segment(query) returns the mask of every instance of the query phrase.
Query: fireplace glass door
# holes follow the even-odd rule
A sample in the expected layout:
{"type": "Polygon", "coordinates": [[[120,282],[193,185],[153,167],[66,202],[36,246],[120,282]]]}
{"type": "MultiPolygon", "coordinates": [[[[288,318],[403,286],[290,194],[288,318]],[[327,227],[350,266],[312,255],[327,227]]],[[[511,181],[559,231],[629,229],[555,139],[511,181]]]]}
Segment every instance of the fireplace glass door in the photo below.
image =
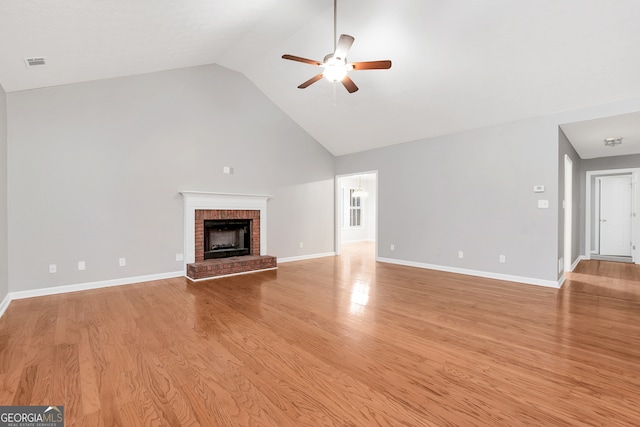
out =
{"type": "Polygon", "coordinates": [[[251,251],[251,219],[236,219],[232,220],[204,220],[204,259],[223,258],[237,256],[250,255],[251,251]]]}

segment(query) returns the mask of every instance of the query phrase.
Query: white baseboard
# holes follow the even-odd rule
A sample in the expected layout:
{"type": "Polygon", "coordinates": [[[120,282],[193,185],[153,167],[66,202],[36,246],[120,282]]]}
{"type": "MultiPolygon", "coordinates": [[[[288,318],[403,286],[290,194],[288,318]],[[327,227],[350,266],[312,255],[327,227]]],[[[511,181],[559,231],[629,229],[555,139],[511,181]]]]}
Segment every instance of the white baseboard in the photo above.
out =
{"type": "Polygon", "coordinates": [[[328,253],[323,253],[306,255],[293,257],[282,258],[278,258],[277,261],[279,263],[284,263],[305,260],[319,258],[332,256],[336,256],[336,252],[326,252],[328,253]]]}
{"type": "Polygon", "coordinates": [[[558,288],[561,288],[565,281],[566,281],[566,277],[564,271],[563,273],[559,279],[558,282],[558,288]]]}
{"type": "Polygon", "coordinates": [[[8,296],[11,300],[51,295],[72,292],[96,289],[117,286],[132,284],[143,282],[180,277],[185,276],[183,271],[174,272],[140,276],[93,282],[71,285],[62,286],[24,291],[10,292],[8,296]]]}
{"type": "Polygon", "coordinates": [[[584,255],[582,255],[578,257],[571,266],[570,272],[574,270],[581,260],[589,260],[590,258],[584,255]]]}
{"type": "Polygon", "coordinates": [[[10,294],[7,294],[0,304],[0,317],[2,317],[2,316],[8,307],[11,301],[10,294]]]}
{"type": "Polygon", "coordinates": [[[474,270],[453,267],[437,265],[401,260],[379,257],[376,261],[401,265],[421,268],[454,273],[493,279],[541,286],[555,288],[559,288],[562,284],[558,281],[544,280],[540,279],[496,273],[474,270]]]}

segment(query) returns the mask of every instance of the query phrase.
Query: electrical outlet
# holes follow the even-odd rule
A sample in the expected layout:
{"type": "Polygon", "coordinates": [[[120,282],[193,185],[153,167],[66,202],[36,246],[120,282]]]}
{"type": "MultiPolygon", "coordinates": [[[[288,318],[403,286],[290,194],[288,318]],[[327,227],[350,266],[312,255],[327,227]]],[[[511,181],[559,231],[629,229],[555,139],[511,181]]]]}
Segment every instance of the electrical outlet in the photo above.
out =
{"type": "Polygon", "coordinates": [[[184,255],[181,253],[177,253],[175,257],[175,260],[178,261],[183,261],[184,259],[184,255]]]}
{"type": "Polygon", "coordinates": [[[499,262],[502,263],[506,263],[506,256],[504,255],[500,255],[499,258],[499,262]]]}
{"type": "Polygon", "coordinates": [[[78,264],[78,270],[82,271],[86,269],[86,266],[85,261],[79,261],[78,264]]]}
{"type": "Polygon", "coordinates": [[[50,264],[49,267],[49,273],[56,273],[57,271],[57,265],[55,264],[50,264]]]}
{"type": "Polygon", "coordinates": [[[126,266],[126,259],[124,258],[119,258],[119,266],[122,267],[126,266]]]}
{"type": "Polygon", "coordinates": [[[303,248],[303,242],[300,242],[299,245],[300,248],[303,248]]]}
{"type": "Polygon", "coordinates": [[[464,259],[464,255],[463,251],[458,251],[458,258],[462,259],[463,257],[464,259]]]}
{"type": "Polygon", "coordinates": [[[393,251],[395,250],[395,245],[393,244],[390,245],[390,250],[393,251]]]}

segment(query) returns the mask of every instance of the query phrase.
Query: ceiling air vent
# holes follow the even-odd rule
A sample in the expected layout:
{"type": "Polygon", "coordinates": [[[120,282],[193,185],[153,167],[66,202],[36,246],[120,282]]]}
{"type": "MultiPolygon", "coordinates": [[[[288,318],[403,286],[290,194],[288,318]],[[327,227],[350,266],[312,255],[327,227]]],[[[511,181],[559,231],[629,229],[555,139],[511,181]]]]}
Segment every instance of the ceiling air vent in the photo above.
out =
{"type": "Polygon", "coordinates": [[[33,57],[29,58],[24,58],[27,68],[30,68],[38,66],[42,66],[46,65],[46,57],[33,57]]]}

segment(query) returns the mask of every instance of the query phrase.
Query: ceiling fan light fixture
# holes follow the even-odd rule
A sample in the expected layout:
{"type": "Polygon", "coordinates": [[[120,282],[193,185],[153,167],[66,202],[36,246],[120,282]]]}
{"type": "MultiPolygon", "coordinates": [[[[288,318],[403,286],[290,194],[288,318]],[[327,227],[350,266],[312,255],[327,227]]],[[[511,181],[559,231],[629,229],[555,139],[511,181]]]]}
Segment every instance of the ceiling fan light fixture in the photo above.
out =
{"type": "Polygon", "coordinates": [[[622,143],[622,139],[624,139],[620,137],[618,138],[606,138],[604,141],[604,145],[607,146],[616,147],[614,146],[619,145],[622,143]]]}
{"type": "Polygon", "coordinates": [[[347,74],[347,69],[346,64],[336,64],[332,65],[326,65],[323,75],[326,79],[331,82],[339,82],[343,80],[347,74]]]}
{"type": "Polygon", "coordinates": [[[348,53],[354,41],[354,37],[347,34],[341,34],[339,40],[337,37],[337,0],[334,0],[334,52],[327,55],[322,62],[297,56],[286,54],[281,57],[284,59],[304,63],[324,68],[323,72],[312,77],[298,86],[299,89],[304,89],[323,78],[333,83],[341,82],[342,84],[349,93],[353,93],[359,90],[357,86],[347,72],[353,70],[366,70],[387,69],[391,68],[391,60],[385,60],[348,63],[346,59],[348,53]]]}

